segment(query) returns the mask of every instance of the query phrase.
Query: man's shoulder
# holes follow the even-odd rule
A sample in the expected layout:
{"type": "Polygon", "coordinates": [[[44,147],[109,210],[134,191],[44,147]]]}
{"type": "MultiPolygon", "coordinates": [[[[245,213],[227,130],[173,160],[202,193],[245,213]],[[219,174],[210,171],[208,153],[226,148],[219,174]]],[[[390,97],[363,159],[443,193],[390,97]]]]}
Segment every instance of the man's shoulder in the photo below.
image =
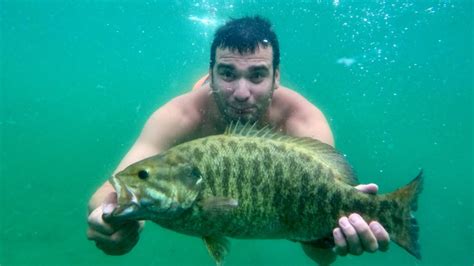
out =
{"type": "Polygon", "coordinates": [[[191,129],[198,125],[202,119],[202,113],[201,111],[204,105],[204,99],[196,92],[192,91],[175,97],[170,100],[166,103],[153,112],[149,120],[152,124],[163,123],[163,121],[168,121],[181,127],[191,129]]]}
{"type": "Polygon", "coordinates": [[[281,86],[275,92],[273,98],[274,106],[280,110],[286,113],[295,115],[308,110],[318,110],[320,109],[313,104],[307,99],[303,96],[297,92],[289,88],[281,86]]]}
{"type": "Polygon", "coordinates": [[[201,91],[191,91],[186,93],[185,93],[175,97],[170,100],[164,105],[159,109],[157,111],[161,109],[168,109],[176,114],[181,116],[192,117],[199,116],[201,112],[206,105],[207,99],[208,101],[206,94],[201,91]]]}
{"type": "Polygon", "coordinates": [[[301,95],[292,89],[280,85],[280,87],[276,90],[275,91],[275,95],[277,95],[281,97],[298,97],[296,96],[302,97],[301,95]]]}
{"type": "Polygon", "coordinates": [[[201,131],[201,125],[204,118],[202,110],[205,99],[196,92],[192,91],[175,97],[153,112],[153,113],[149,118],[144,128],[145,135],[147,135],[156,142],[158,146],[167,148],[171,145],[170,143],[176,144],[194,138],[197,133],[201,131]]]}
{"type": "Polygon", "coordinates": [[[334,146],[334,142],[330,128],[324,115],[321,110],[300,94],[290,89],[281,86],[274,94],[274,98],[273,109],[271,117],[275,124],[276,124],[289,135],[301,137],[309,137],[317,139],[334,146]]]}

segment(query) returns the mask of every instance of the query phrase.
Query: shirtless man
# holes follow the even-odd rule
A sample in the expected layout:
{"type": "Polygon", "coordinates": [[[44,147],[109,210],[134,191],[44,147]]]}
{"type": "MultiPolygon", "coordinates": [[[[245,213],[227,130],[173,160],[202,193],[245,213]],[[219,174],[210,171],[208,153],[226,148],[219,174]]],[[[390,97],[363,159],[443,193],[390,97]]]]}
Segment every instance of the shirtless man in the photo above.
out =
{"type": "MultiPolygon", "coordinates": [[[[311,137],[334,146],[334,140],[329,126],[322,112],[296,92],[280,85],[279,61],[280,57],[278,40],[269,22],[259,17],[246,17],[230,21],[217,30],[211,49],[209,75],[198,88],[173,99],[153,113],[145,125],[138,139],[116,169],[114,174],[133,163],[161,152],[179,143],[206,136],[223,133],[226,127],[233,121],[256,122],[260,125],[270,125],[285,134],[298,137],[311,137]]],[[[366,251],[387,250],[389,241],[389,236],[385,229],[376,221],[372,221],[368,224],[360,215],[353,213],[348,217],[340,217],[338,226],[333,231],[335,248],[331,249],[321,244],[303,245],[304,252],[319,264],[328,264],[336,260],[336,254],[343,255],[349,254],[359,255],[366,251]]],[[[105,182],[92,197],[89,203],[88,232],[88,239],[95,241],[98,248],[111,255],[121,255],[130,251],[138,241],[143,222],[132,221],[115,225],[112,221],[104,221],[101,215],[110,213],[116,205],[116,194],[109,182],[105,182]]],[[[376,184],[358,185],[357,189],[367,193],[377,193],[376,184]]]]}

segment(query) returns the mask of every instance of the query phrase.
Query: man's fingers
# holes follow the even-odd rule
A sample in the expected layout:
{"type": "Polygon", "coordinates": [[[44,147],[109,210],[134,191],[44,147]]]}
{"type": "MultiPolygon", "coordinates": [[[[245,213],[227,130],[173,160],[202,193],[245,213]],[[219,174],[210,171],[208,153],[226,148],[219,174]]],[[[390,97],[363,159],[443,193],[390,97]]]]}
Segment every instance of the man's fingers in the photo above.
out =
{"type": "Polygon", "coordinates": [[[104,242],[98,242],[97,241],[96,246],[107,254],[110,255],[122,255],[128,253],[137,243],[139,239],[139,234],[135,234],[137,235],[131,235],[127,242],[123,243],[119,245],[112,246],[108,243],[104,242]]]}
{"type": "Polygon", "coordinates": [[[110,192],[105,198],[102,205],[102,210],[103,214],[102,215],[102,219],[106,222],[112,224],[114,223],[113,219],[108,219],[110,218],[113,211],[117,206],[117,196],[116,192],[110,192]]]}
{"type": "Polygon", "coordinates": [[[354,213],[349,216],[349,220],[352,225],[356,231],[362,246],[365,251],[374,252],[378,249],[378,245],[377,240],[368,224],[365,221],[359,214],[355,213],[354,213]]]}
{"type": "Polygon", "coordinates": [[[100,242],[103,243],[107,242],[108,244],[110,241],[111,235],[104,234],[89,228],[87,231],[87,236],[89,240],[92,240],[98,243],[100,242]]]}
{"type": "Polygon", "coordinates": [[[117,194],[116,192],[113,192],[109,193],[105,198],[103,202],[105,204],[103,205],[108,204],[112,204],[116,205],[117,203],[117,194]]]}
{"type": "Polygon", "coordinates": [[[117,232],[120,232],[121,237],[125,239],[129,237],[133,234],[137,234],[141,231],[139,222],[135,221],[131,221],[133,222],[128,222],[128,223],[124,225],[123,229],[121,229],[117,232]]]}
{"type": "Polygon", "coordinates": [[[387,251],[389,247],[390,238],[388,233],[383,227],[381,224],[375,221],[372,221],[369,225],[369,226],[375,237],[378,243],[379,249],[381,251],[387,251]]]}
{"type": "Polygon", "coordinates": [[[88,217],[88,223],[89,227],[98,232],[107,235],[109,235],[115,232],[117,230],[114,227],[109,224],[105,223],[102,219],[102,208],[96,208],[88,217]]]}
{"type": "Polygon", "coordinates": [[[335,252],[339,255],[343,256],[347,255],[348,251],[347,243],[345,239],[344,235],[340,228],[338,227],[333,230],[333,234],[335,245],[335,252]]]}
{"type": "Polygon", "coordinates": [[[101,249],[108,254],[113,255],[120,255],[125,253],[129,251],[137,242],[139,238],[139,230],[140,226],[138,222],[127,224],[121,228],[111,235],[106,235],[89,228],[87,234],[89,239],[95,241],[97,246],[101,249]]]}
{"type": "Polygon", "coordinates": [[[369,194],[377,194],[378,190],[378,186],[376,184],[372,183],[368,184],[363,184],[355,186],[355,188],[361,192],[369,194]]]}
{"type": "Polygon", "coordinates": [[[339,219],[339,225],[342,230],[342,231],[346,238],[348,249],[350,253],[355,255],[359,255],[363,253],[363,250],[361,246],[359,237],[355,229],[351,223],[349,221],[347,217],[343,217],[339,219]]]}

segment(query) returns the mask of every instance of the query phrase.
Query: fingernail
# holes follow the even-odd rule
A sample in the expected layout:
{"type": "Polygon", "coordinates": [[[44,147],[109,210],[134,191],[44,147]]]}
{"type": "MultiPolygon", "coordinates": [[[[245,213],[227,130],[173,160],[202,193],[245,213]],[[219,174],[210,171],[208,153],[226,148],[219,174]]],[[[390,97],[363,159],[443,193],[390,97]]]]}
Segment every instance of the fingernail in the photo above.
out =
{"type": "Polygon", "coordinates": [[[112,212],[114,208],[115,207],[111,204],[105,204],[103,207],[103,214],[108,214],[112,213],[112,212]]]}
{"type": "Polygon", "coordinates": [[[349,220],[353,223],[356,223],[359,218],[359,215],[354,213],[355,214],[353,214],[349,216],[349,220]]]}
{"type": "Polygon", "coordinates": [[[341,227],[345,227],[349,226],[349,222],[347,218],[345,216],[343,219],[342,217],[339,221],[341,227]]]}
{"type": "Polygon", "coordinates": [[[377,233],[381,231],[381,226],[377,223],[373,223],[372,222],[371,227],[374,233],[377,233]]]}

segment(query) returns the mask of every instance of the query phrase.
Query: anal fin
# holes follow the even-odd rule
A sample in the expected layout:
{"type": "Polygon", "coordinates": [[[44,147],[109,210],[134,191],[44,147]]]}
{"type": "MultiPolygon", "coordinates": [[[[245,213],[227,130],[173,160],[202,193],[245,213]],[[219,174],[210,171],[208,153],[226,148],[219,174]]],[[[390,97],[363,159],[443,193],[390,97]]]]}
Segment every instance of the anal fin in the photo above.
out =
{"type": "Polygon", "coordinates": [[[225,237],[219,236],[205,236],[207,237],[203,237],[203,239],[210,254],[214,259],[216,261],[216,265],[218,266],[222,265],[223,260],[225,256],[226,256],[230,249],[230,242],[225,237]]]}

